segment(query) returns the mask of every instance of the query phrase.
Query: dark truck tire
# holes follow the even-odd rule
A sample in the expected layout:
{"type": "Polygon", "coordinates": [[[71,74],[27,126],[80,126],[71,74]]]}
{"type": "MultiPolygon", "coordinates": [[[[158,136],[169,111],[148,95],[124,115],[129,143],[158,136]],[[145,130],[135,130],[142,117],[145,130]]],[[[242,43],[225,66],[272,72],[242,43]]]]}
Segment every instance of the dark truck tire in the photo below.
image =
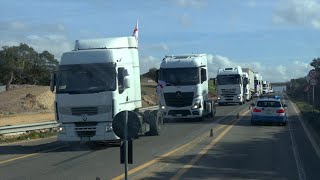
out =
{"type": "Polygon", "coordinates": [[[214,117],[216,113],[215,106],[215,102],[212,100],[210,101],[211,105],[211,111],[208,115],[209,118],[214,117]]]}
{"type": "Polygon", "coordinates": [[[157,110],[152,110],[154,111],[146,111],[144,114],[145,119],[146,117],[146,121],[150,126],[150,131],[146,132],[145,135],[154,136],[159,136],[161,132],[163,124],[163,116],[162,112],[157,110]]]}

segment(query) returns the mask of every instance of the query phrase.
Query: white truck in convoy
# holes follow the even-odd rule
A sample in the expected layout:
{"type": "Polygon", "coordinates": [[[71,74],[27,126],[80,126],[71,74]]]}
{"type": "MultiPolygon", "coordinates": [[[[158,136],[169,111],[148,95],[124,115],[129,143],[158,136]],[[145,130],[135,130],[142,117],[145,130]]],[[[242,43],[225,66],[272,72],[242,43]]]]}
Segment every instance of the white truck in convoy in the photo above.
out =
{"type": "Polygon", "coordinates": [[[58,138],[59,141],[118,141],[119,137],[114,133],[112,125],[114,116],[123,111],[133,111],[135,118],[139,118],[140,124],[140,134],[159,135],[163,121],[163,117],[160,110],[140,112],[142,104],[141,97],[139,60],[136,37],[116,37],[112,38],[92,39],[84,40],[77,40],[73,51],[63,53],[57,72],[53,73],[51,84],[51,91],[56,91],[55,100],[55,115],[56,121],[60,123],[58,138]]]}
{"type": "Polygon", "coordinates": [[[217,76],[217,93],[218,95],[217,100],[219,105],[222,105],[230,103],[237,103],[241,105],[245,103],[244,92],[244,87],[247,83],[248,84],[247,80],[243,78],[243,72],[241,66],[236,66],[238,67],[220,68],[218,69],[217,76]]]}
{"type": "Polygon", "coordinates": [[[256,72],[254,78],[255,94],[256,97],[258,97],[262,95],[263,94],[263,90],[262,83],[263,85],[262,76],[257,72],[256,72]]]}
{"type": "Polygon", "coordinates": [[[263,81],[262,85],[263,89],[263,94],[268,94],[269,92],[269,82],[267,81],[263,81]]]}
{"type": "Polygon", "coordinates": [[[178,118],[194,119],[203,120],[204,117],[212,117],[216,114],[215,103],[212,99],[209,99],[208,88],[208,77],[207,56],[204,54],[189,54],[185,55],[166,56],[162,61],[158,72],[157,83],[158,81],[157,91],[160,102],[160,108],[162,109],[165,119],[178,118]]]}
{"type": "Polygon", "coordinates": [[[249,82],[246,84],[244,84],[244,96],[246,101],[250,101],[252,99],[255,92],[254,82],[254,78],[255,74],[251,69],[247,68],[242,68],[243,72],[244,82],[249,82]]]}

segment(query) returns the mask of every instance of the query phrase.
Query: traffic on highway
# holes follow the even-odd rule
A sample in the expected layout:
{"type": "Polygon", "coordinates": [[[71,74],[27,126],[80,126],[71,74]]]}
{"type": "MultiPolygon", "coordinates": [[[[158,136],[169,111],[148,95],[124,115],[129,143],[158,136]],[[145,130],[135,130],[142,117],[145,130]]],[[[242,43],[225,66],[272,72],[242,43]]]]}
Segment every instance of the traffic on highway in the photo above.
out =
{"type": "Polygon", "coordinates": [[[320,180],[320,115],[320,97],[318,83],[320,67],[320,58],[314,59],[309,65],[308,60],[316,55],[301,47],[305,43],[291,37],[274,39],[266,34],[270,33],[278,37],[288,35],[283,31],[291,28],[293,34],[311,34],[317,29],[318,13],[303,14],[310,8],[320,8],[320,3],[315,0],[284,2],[280,3],[264,1],[233,2],[239,9],[226,23],[220,20],[225,11],[231,11],[228,3],[197,0],[141,2],[144,8],[128,2],[103,1],[87,2],[41,2],[37,0],[24,8],[23,3],[0,2],[0,9],[9,13],[0,30],[11,38],[0,42],[3,46],[0,52],[0,85],[4,87],[0,95],[0,124],[0,148],[0,179],[100,179],[173,179],[263,179],[320,180]],[[286,14],[291,7],[299,8],[293,12],[303,16],[304,20],[296,19],[298,25],[306,24],[306,19],[311,18],[312,22],[305,31],[290,26],[286,14]],[[48,10],[48,15],[58,25],[46,24],[40,15],[51,7],[62,14],[48,10]],[[25,12],[26,17],[21,17],[4,10],[5,5],[19,12],[25,12]],[[202,20],[210,16],[222,24],[218,31],[216,25],[202,20]],[[279,44],[288,46],[295,53],[285,50],[278,52],[279,44]],[[273,10],[272,29],[266,18],[273,10]],[[227,53],[237,61],[211,52],[227,53]],[[158,20],[164,30],[160,32],[153,20],[158,20]],[[129,22],[131,22],[132,33],[126,33],[129,22]],[[252,45],[251,42],[265,42],[264,45],[252,45]],[[307,58],[292,63],[292,58],[307,58]],[[209,7],[214,8],[213,12],[203,11],[209,7]],[[258,23],[257,16],[264,21],[258,23]],[[254,12],[260,12],[254,19],[254,12]],[[138,18],[128,18],[127,14],[138,18]],[[286,43],[289,39],[295,42],[286,43]],[[39,8],[39,12],[32,11],[39,8]]]}

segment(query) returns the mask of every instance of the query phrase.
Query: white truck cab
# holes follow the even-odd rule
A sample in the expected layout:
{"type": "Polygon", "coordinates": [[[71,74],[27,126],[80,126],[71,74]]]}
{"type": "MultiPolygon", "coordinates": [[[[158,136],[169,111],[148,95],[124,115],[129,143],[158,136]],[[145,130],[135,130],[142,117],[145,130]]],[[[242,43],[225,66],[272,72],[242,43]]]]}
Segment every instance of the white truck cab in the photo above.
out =
{"type": "MultiPolygon", "coordinates": [[[[127,110],[134,111],[142,107],[141,98],[139,59],[137,47],[137,40],[133,37],[115,37],[111,38],[81,40],[77,40],[73,51],[63,53],[57,72],[54,74],[51,85],[51,90],[56,92],[55,99],[55,111],[56,119],[61,125],[59,128],[58,141],[110,141],[119,139],[113,131],[112,126],[113,119],[119,112],[127,110]]],[[[145,125],[145,120],[142,115],[137,112],[137,115],[141,121],[141,125],[145,125]]]]}
{"type": "Polygon", "coordinates": [[[164,114],[164,118],[170,119],[171,118],[197,118],[202,120],[204,116],[215,116],[215,104],[213,100],[209,99],[208,88],[208,77],[207,56],[204,54],[189,54],[183,55],[167,56],[162,60],[158,74],[158,82],[157,91],[160,101],[160,107],[164,114]]]}
{"type": "Polygon", "coordinates": [[[256,72],[254,78],[254,84],[256,96],[257,97],[261,96],[263,93],[263,86],[262,88],[263,83],[261,74],[260,74],[256,72]]]}
{"type": "Polygon", "coordinates": [[[242,68],[239,66],[235,67],[221,68],[219,68],[217,74],[217,87],[218,101],[219,105],[222,105],[230,103],[237,103],[241,105],[245,103],[244,90],[244,84],[246,84],[249,82],[244,82],[242,68]]]}

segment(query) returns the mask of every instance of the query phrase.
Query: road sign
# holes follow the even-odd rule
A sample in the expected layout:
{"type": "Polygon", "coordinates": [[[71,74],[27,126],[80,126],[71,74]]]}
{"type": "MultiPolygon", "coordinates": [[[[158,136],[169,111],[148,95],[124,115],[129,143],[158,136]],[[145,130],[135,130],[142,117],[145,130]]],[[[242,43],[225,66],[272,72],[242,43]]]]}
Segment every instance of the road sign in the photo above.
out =
{"type": "Polygon", "coordinates": [[[317,80],[316,79],[312,79],[309,81],[310,85],[315,86],[317,84],[317,80]]]}
{"type": "Polygon", "coordinates": [[[309,71],[308,76],[309,76],[313,79],[315,79],[317,75],[316,71],[317,70],[313,69],[309,71]]]}
{"type": "Polygon", "coordinates": [[[312,78],[308,75],[307,77],[306,75],[306,81],[309,83],[312,78]]]}
{"type": "Polygon", "coordinates": [[[128,116],[127,123],[126,125],[126,111],[121,111],[121,112],[116,115],[113,120],[112,126],[115,134],[121,139],[124,139],[129,140],[135,138],[138,134],[140,130],[141,126],[140,121],[138,116],[135,112],[131,111],[127,111],[128,112],[128,116]],[[127,129],[127,138],[125,136],[125,129],[127,129]],[[125,126],[127,125],[127,128],[125,126]]]}

